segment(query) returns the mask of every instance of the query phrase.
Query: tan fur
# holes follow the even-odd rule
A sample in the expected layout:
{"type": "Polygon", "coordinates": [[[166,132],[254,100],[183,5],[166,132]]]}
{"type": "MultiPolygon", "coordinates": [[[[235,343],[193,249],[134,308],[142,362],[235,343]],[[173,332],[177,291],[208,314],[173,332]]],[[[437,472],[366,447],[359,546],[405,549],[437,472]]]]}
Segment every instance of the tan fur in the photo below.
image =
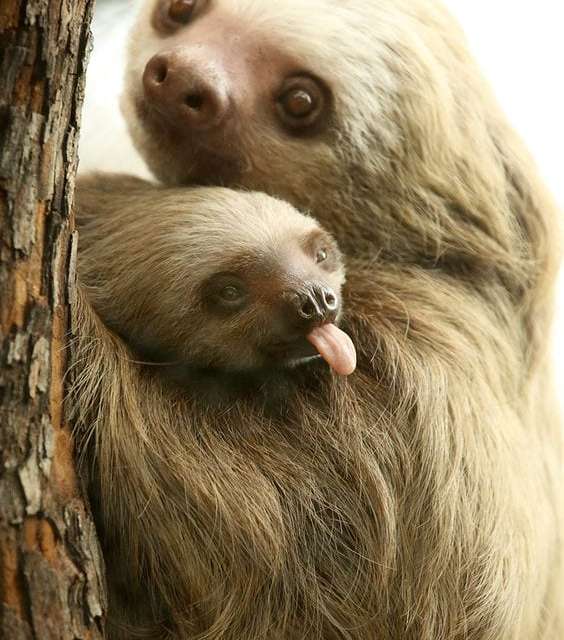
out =
{"type": "MultiPolygon", "coordinates": [[[[158,374],[132,362],[135,356],[106,330],[82,299],[75,394],[79,423],[95,444],[96,487],[108,558],[114,577],[114,623],[129,624],[133,630],[113,633],[114,638],[157,637],[239,640],[559,640],[564,637],[562,444],[547,354],[553,283],[558,258],[556,212],[526,152],[504,119],[467,53],[458,29],[437,3],[425,0],[312,1],[218,0],[213,9],[235,15],[244,26],[252,14],[257,33],[286,47],[332,87],[335,109],[333,129],[321,138],[295,140],[273,133],[262,119],[240,123],[236,147],[247,168],[234,183],[282,197],[311,213],[332,231],[347,255],[346,326],[359,351],[359,371],[346,380],[323,373],[295,392],[285,414],[269,415],[251,401],[234,404],[229,411],[203,410],[160,381],[158,374]]],[[[130,110],[133,133],[161,180],[188,182],[192,166],[181,162],[180,150],[147,132],[130,110]]],[[[136,70],[160,45],[143,15],[133,37],[128,96],[136,92],[136,70]]],[[[123,302],[137,295],[134,284],[123,302]]]]}

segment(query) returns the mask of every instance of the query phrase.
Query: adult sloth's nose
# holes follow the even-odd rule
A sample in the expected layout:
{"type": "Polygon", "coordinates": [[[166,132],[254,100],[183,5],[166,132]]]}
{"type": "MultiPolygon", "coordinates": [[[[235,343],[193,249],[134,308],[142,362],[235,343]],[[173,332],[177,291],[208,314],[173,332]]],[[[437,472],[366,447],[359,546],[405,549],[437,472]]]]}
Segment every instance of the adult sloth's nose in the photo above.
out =
{"type": "Polygon", "coordinates": [[[214,62],[213,57],[206,59],[206,54],[199,49],[195,50],[184,48],[180,50],[173,50],[157,53],[146,65],[143,76],[143,83],[145,95],[148,102],[161,116],[167,120],[167,124],[180,133],[188,133],[192,130],[205,130],[219,125],[228,114],[230,102],[229,85],[221,64],[214,62]]]}

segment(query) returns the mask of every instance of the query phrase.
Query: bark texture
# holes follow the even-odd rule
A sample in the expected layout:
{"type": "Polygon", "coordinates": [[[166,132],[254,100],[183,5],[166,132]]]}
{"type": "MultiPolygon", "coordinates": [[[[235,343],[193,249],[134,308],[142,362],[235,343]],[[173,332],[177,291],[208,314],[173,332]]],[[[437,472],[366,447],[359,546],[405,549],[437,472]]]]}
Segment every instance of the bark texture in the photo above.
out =
{"type": "Polygon", "coordinates": [[[77,143],[93,2],[89,0],[0,0],[0,460],[0,639],[17,640],[93,639],[102,637],[101,626],[105,607],[101,561],[94,525],[83,501],[74,465],[73,448],[63,409],[64,375],[67,360],[68,306],[73,294],[73,268],[76,245],[71,214],[77,156],[77,143]]]}

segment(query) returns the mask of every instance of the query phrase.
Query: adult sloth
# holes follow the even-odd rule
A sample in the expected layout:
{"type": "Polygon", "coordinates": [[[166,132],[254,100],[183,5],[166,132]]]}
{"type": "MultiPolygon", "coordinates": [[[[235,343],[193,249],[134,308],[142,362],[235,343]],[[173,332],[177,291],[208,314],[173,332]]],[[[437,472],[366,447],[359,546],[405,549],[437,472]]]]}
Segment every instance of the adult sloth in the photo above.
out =
{"type": "Polygon", "coordinates": [[[344,327],[358,347],[358,371],[346,381],[316,370],[307,385],[296,384],[284,411],[271,413],[246,398],[228,410],[203,409],[159,380],[158,373],[128,362],[128,352],[84,306],[79,351],[83,363],[77,391],[82,424],[95,426],[96,467],[93,480],[110,567],[115,637],[128,637],[127,624],[154,637],[229,639],[557,640],[563,636],[561,436],[548,368],[547,347],[556,261],[556,213],[524,149],[511,131],[465,49],[462,36],[442,8],[429,0],[362,0],[358,2],[242,0],[150,0],[132,33],[124,106],[135,142],[158,178],[167,183],[217,183],[265,191],[310,212],[335,236],[347,260],[344,327]]]}

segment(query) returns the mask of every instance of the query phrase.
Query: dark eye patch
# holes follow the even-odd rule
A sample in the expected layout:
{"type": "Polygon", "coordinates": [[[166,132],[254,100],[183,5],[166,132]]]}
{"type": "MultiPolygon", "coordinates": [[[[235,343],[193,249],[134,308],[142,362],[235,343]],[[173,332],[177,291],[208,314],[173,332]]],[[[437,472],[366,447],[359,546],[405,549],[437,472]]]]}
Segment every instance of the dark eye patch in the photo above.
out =
{"type": "Polygon", "coordinates": [[[174,22],[181,24],[186,24],[190,21],[196,5],[196,0],[172,0],[168,8],[168,17],[174,22]]]}
{"type": "Polygon", "coordinates": [[[201,289],[201,299],[203,304],[209,311],[223,315],[227,315],[241,311],[247,307],[250,302],[250,292],[248,286],[244,280],[236,274],[227,272],[222,272],[213,275],[204,282],[201,289]]]}
{"type": "Polygon", "coordinates": [[[156,5],[152,20],[153,25],[157,31],[162,32],[166,35],[190,23],[201,9],[206,0],[161,0],[156,5]]]}
{"type": "Polygon", "coordinates": [[[295,135],[313,134],[319,131],[321,125],[327,121],[330,102],[330,92],[321,80],[305,74],[299,74],[285,79],[276,99],[276,109],[279,120],[286,130],[295,135]]]}

